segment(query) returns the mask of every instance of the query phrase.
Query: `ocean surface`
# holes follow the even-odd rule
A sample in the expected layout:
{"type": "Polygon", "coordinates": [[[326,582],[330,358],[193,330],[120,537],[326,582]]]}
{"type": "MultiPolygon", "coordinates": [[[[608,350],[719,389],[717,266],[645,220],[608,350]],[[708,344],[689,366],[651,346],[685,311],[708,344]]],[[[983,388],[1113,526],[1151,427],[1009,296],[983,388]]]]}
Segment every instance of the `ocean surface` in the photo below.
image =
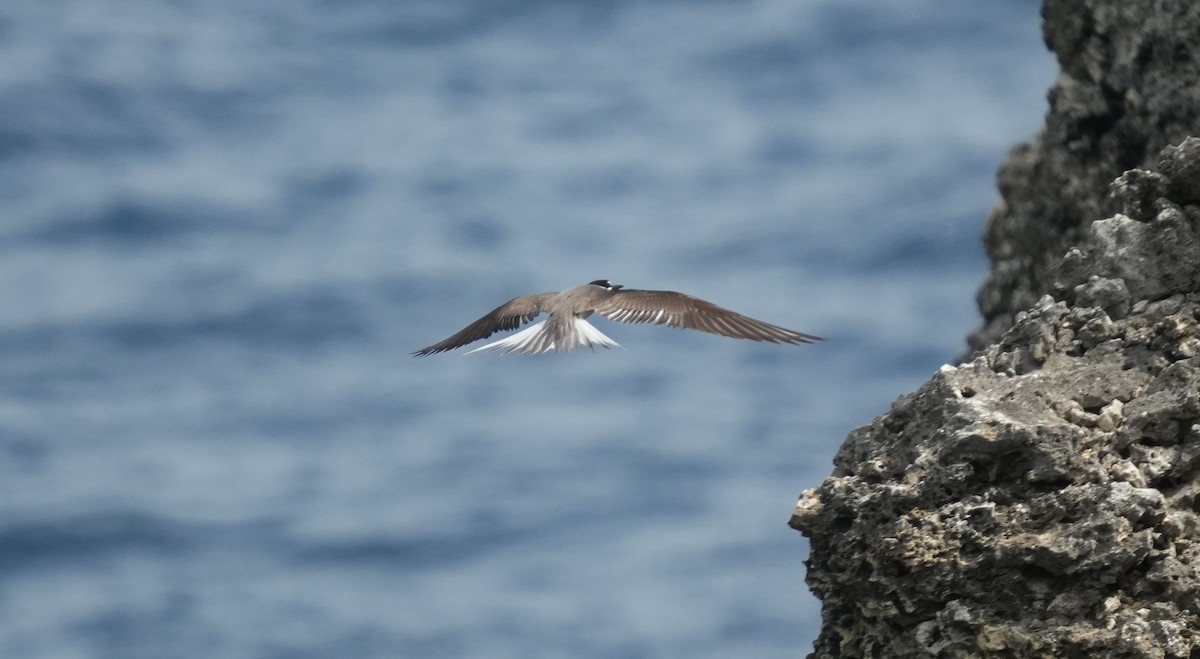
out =
{"type": "Polygon", "coordinates": [[[4,3],[0,16],[0,658],[779,658],[804,656],[819,627],[819,606],[804,584],[807,541],[786,525],[798,494],[827,476],[839,442],[960,353],[978,320],[973,296],[987,270],[980,239],[1006,151],[1038,131],[1056,66],[1040,39],[1038,2],[925,0],[563,1],[54,0],[4,3]],[[828,340],[808,347],[764,345],[651,326],[594,324],[626,349],[537,356],[411,356],[515,295],[570,287],[603,277],[631,287],[680,290],[828,340]]]}

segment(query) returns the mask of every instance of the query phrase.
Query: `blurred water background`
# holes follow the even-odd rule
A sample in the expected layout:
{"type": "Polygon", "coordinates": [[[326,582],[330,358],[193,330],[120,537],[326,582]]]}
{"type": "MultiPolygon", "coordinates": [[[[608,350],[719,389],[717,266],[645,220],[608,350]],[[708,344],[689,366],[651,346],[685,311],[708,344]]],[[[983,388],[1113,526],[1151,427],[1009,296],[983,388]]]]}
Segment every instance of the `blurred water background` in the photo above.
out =
{"type": "Polygon", "coordinates": [[[1012,145],[1037,131],[1056,67],[1041,41],[1034,0],[967,3],[944,0],[758,0],[682,1],[348,0],[50,0],[7,2],[0,11],[0,653],[2,658],[582,657],[799,657],[811,649],[820,611],[803,583],[807,543],[785,525],[799,492],[824,478],[839,442],[960,352],[977,320],[973,295],[987,268],[979,242],[999,163],[1012,145]],[[633,287],[683,290],[771,322],[829,337],[819,346],[767,346],[660,328],[594,323],[628,350],[543,356],[410,356],[516,294],[565,288],[600,277],[633,287]]]}

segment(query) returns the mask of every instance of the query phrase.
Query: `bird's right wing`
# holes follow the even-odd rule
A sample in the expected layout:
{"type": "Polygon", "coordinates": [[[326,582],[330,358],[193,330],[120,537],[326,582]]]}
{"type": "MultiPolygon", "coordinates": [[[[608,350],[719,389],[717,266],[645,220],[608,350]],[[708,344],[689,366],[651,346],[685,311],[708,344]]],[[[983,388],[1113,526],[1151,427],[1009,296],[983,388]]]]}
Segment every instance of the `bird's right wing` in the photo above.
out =
{"type": "Polygon", "coordinates": [[[530,321],[542,312],[544,303],[555,293],[539,293],[515,298],[501,305],[452,336],[440,342],[413,352],[413,356],[424,356],[451,350],[488,337],[497,332],[515,329],[530,321]]]}
{"type": "Polygon", "coordinates": [[[820,341],[821,337],[799,332],[771,324],[746,316],[693,296],[673,291],[625,289],[615,292],[596,308],[596,312],[615,322],[634,324],[649,323],[666,325],[678,328],[698,330],[727,337],[779,343],[799,344],[820,341]]]}

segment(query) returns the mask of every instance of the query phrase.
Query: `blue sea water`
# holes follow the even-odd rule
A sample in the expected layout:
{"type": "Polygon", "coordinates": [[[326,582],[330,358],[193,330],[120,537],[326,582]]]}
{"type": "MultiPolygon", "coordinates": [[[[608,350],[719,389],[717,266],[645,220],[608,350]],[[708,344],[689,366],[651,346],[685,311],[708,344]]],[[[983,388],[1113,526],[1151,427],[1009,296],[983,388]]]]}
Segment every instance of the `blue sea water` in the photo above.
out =
{"type": "Polygon", "coordinates": [[[0,496],[0,658],[569,657],[794,657],[806,654],[819,626],[819,607],[803,584],[807,543],[785,525],[799,492],[825,477],[839,442],[960,352],[977,320],[973,296],[986,271],[979,235],[996,197],[994,173],[1009,148],[1038,130],[1055,67],[1040,38],[1037,2],[920,0],[505,1],[57,0],[7,3],[0,14],[0,496]],[[565,288],[600,277],[633,287],[680,289],[771,322],[828,337],[818,346],[767,346],[660,328],[594,323],[628,350],[534,357],[410,356],[516,294],[565,288]]]}

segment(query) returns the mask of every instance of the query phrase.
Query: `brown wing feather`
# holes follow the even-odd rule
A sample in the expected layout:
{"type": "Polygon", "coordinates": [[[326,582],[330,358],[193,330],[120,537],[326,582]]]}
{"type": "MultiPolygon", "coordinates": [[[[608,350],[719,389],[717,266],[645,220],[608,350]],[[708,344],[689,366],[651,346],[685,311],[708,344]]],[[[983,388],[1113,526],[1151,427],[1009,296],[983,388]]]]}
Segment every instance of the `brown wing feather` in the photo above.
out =
{"type": "Polygon", "coordinates": [[[665,324],[672,327],[698,330],[723,336],[778,343],[802,344],[822,340],[820,337],[795,331],[754,319],[693,296],[673,291],[662,291],[627,289],[616,292],[597,308],[596,312],[615,322],[637,324],[642,323],[665,324]]]}
{"type": "Polygon", "coordinates": [[[423,356],[448,351],[488,337],[497,332],[515,329],[528,322],[540,314],[544,303],[554,293],[540,293],[540,294],[517,297],[501,305],[452,336],[440,342],[413,352],[412,356],[423,356]]]}

